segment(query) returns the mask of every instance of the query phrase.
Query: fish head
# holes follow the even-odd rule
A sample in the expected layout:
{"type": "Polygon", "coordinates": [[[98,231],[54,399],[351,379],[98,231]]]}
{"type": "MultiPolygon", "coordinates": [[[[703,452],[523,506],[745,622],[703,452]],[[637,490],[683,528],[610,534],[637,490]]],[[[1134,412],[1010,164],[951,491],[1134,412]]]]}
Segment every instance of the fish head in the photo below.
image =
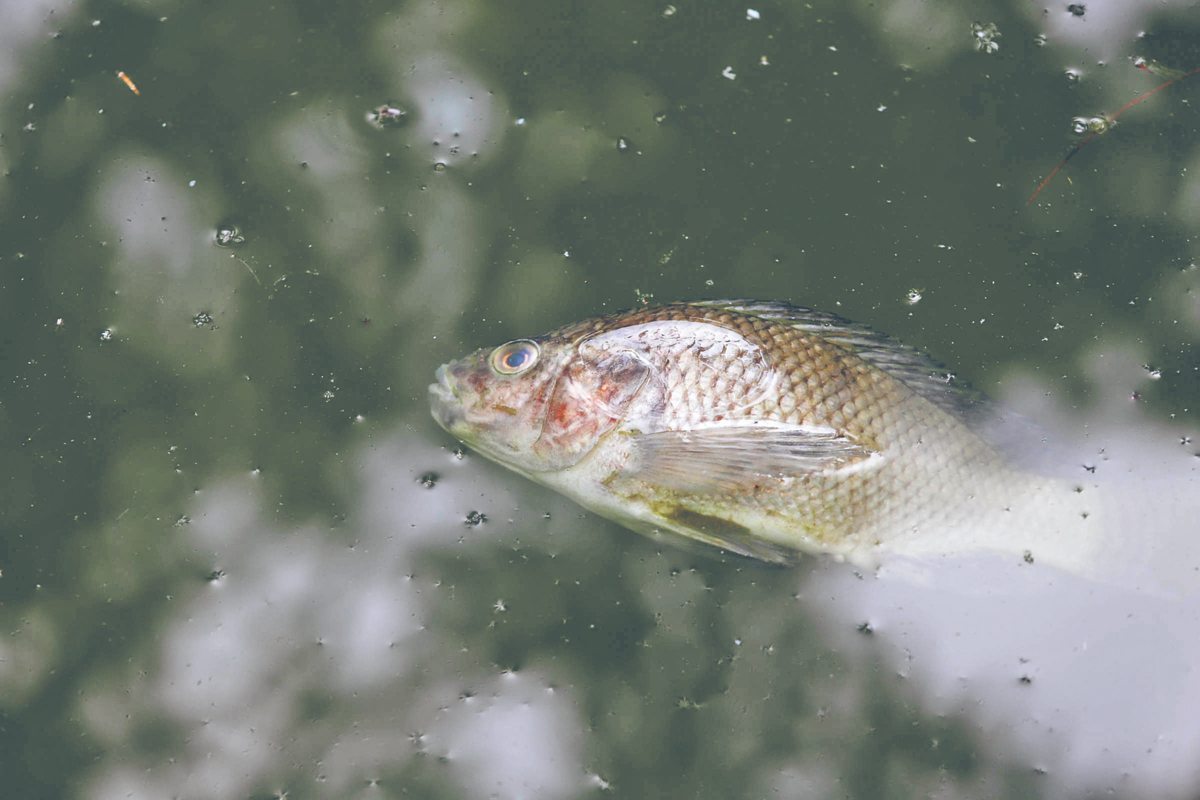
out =
{"type": "Polygon", "coordinates": [[[550,334],[540,338],[512,340],[494,348],[480,350],[440,367],[429,390],[433,418],[448,432],[482,454],[529,476],[573,467],[619,426],[650,373],[651,365],[636,352],[596,346],[588,339],[550,334]]]}

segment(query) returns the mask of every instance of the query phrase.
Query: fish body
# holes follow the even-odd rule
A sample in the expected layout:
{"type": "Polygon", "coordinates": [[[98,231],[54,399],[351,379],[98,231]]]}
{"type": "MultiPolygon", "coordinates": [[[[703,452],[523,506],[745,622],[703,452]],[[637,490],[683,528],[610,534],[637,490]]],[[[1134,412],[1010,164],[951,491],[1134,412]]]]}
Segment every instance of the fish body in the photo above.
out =
{"type": "Polygon", "coordinates": [[[779,303],[712,301],[648,307],[582,321],[531,339],[519,339],[442,366],[429,392],[434,417],[446,430],[486,456],[634,530],[656,536],[674,535],[769,562],[788,563],[803,553],[826,553],[868,566],[887,550],[933,554],[959,551],[966,543],[1011,551],[1069,549],[1074,559],[1088,543],[1066,530],[1078,528],[1079,509],[1067,486],[1014,469],[971,421],[986,416],[986,403],[961,391],[927,358],[873,331],[830,314],[779,303]]]}

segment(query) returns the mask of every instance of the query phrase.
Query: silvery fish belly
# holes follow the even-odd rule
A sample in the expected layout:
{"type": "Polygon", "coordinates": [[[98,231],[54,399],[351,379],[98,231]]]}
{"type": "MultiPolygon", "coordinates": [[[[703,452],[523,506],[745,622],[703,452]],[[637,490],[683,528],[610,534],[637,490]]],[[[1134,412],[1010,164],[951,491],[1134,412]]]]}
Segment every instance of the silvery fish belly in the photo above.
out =
{"type": "Polygon", "coordinates": [[[720,300],[650,307],[583,321],[534,338],[514,340],[442,366],[430,391],[433,416],[447,431],[492,460],[567,495],[593,511],[642,533],[685,537],[732,553],[785,564],[802,552],[827,553],[872,566],[885,551],[940,555],[978,546],[1076,559],[1096,544],[1075,530],[1087,513],[1071,487],[1014,470],[978,432],[987,404],[964,394],[921,355],[859,325],[828,314],[782,304],[720,300]]]}

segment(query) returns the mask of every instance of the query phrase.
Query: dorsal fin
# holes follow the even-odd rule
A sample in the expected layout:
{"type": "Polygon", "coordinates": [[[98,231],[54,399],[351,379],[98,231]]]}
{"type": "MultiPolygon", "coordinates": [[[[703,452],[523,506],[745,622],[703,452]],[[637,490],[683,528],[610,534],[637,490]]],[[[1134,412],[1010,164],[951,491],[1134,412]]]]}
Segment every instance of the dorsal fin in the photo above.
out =
{"type": "Polygon", "coordinates": [[[739,300],[702,301],[694,304],[755,316],[814,334],[831,343],[844,348],[893,377],[939,408],[967,422],[986,417],[989,404],[981,395],[956,383],[952,374],[945,367],[926,355],[864,325],[850,321],[834,314],[778,302],[739,300]]]}

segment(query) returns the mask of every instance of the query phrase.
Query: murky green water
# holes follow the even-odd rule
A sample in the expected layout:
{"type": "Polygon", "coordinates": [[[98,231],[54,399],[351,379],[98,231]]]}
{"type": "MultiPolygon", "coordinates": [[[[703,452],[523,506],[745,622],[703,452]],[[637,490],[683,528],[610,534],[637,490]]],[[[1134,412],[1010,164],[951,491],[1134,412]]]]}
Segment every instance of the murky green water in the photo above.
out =
{"type": "MultiPolygon", "coordinates": [[[[0,797],[854,797],[1197,797],[1200,604],[1033,572],[926,574],[902,583],[815,558],[791,572],[718,561],[656,546],[468,454],[429,420],[425,389],[437,364],[474,348],[639,301],[729,296],[783,299],[844,314],[928,350],[973,384],[1085,439],[1089,468],[1144,445],[1130,537],[1200,534],[1193,516],[1170,518],[1200,470],[1200,149],[1200,77],[1182,80],[1121,114],[1118,127],[1082,148],[1029,207],[1027,197],[1072,147],[1071,118],[1111,113],[1170,77],[1134,68],[1134,55],[1182,71],[1200,67],[1200,18],[1186,2],[961,3],[286,3],[0,1],[0,690],[0,797]]],[[[1176,559],[1186,583],[1194,550],[1176,559]]]]}

